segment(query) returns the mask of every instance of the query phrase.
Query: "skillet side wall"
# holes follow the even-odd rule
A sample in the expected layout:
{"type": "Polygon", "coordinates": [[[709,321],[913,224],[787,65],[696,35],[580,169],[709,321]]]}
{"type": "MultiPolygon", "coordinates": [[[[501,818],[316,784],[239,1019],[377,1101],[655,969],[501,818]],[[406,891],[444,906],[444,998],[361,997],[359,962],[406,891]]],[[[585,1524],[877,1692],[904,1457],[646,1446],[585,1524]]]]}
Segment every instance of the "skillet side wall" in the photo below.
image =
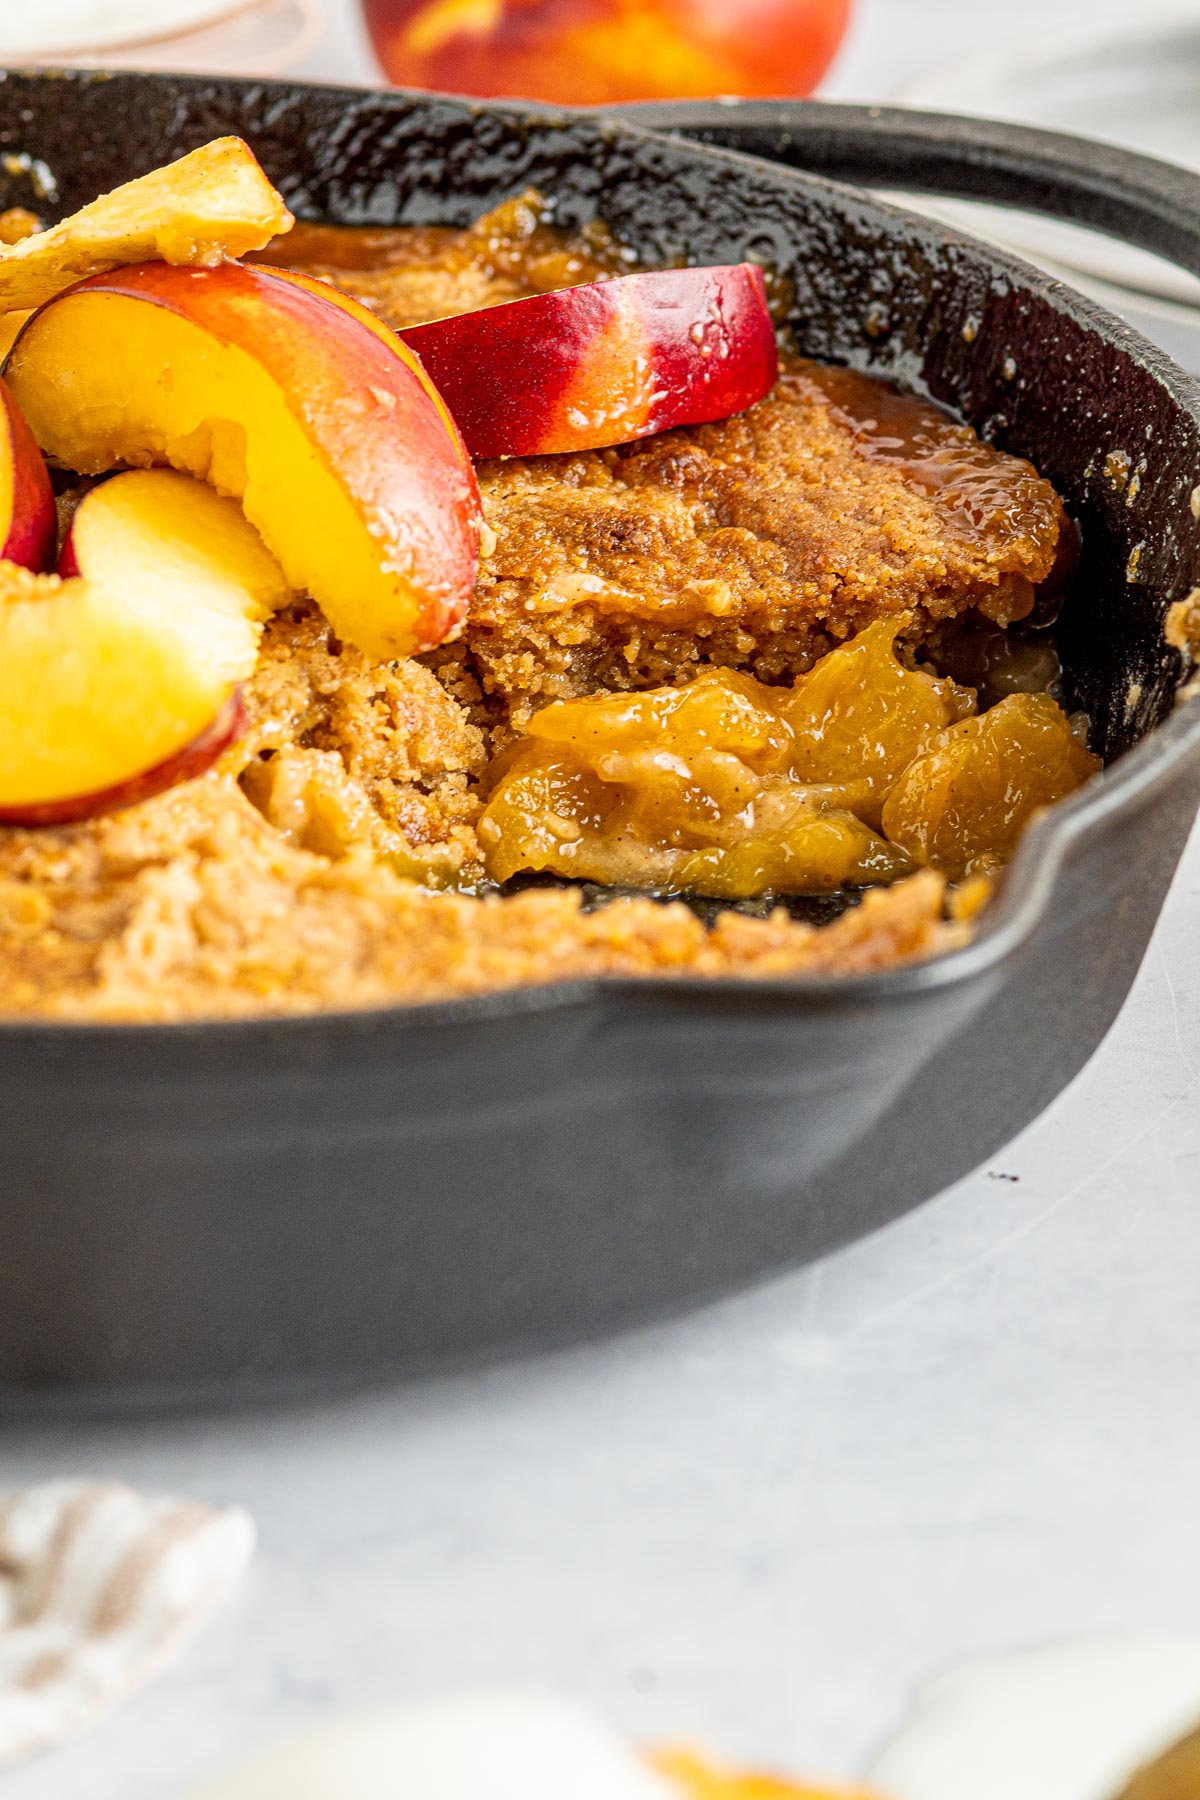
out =
{"type": "MultiPolygon", "coordinates": [[[[10,1398],[116,1401],[313,1385],[394,1368],[427,1369],[594,1333],[813,1256],[892,1219],[976,1164],[1032,1118],[1086,1061],[1118,1010],[1140,961],[1200,794],[1200,759],[1193,755],[1173,776],[1070,846],[1040,927],[1004,956],[950,979],[899,981],[866,997],[856,988],[614,986],[466,1009],[142,1031],[0,1027],[0,1388],[10,1398]]],[[[792,275],[801,347],[923,386],[1041,465],[1084,521],[1085,559],[1061,628],[1074,692],[1093,714],[1097,746],[1114,756],[1167,714],[1178,670],[1159,629],[1166,605],[1200,580],[1191,492],[1200,480],[1196,389],[1147,346],[1054,283],[933,226],[819,181],[603,125],[400,96],[168,77],[33,77],[0,82],[0,149],[31,158],[30,172],[0,175],[0,203],[41,205],[39,159],[57,181],[56,213],[221,132],[244,133],[299,212],[356,223],[467,219],[532,182],[555,194],[567,223],[602,215],[648,259],[761,257],[792,275]],[[1134,500],[1104,468],[1114,448],[1147,462],[1134,500]]]]}
{"type": "Polygon", "coordinates": [[[423,1027],[398,1013],[249,1025],[239,1031],[55,1031],[0,1035],[0,1134],[5,1150],[0,1198],[0,1389],[6,1403],[161,1404],[199,1396],[252,1399],[398,1371],[415,1374],[593,1336],[809,1259],[886,1223],[990,1155],[1070,1081],[1109,1026],[1135,974],[1200,792],[1200,767],[1160,805],[1145,806],[1079,846],[1051,897],[1051,926],[1013,957],[951,987],[917,990],[884,1007],[831,984],[822,1005],[797,1008],[785,991],[746,990],[717,1013],[691,992],[572,996],[549,1009],[423,1027]]]}

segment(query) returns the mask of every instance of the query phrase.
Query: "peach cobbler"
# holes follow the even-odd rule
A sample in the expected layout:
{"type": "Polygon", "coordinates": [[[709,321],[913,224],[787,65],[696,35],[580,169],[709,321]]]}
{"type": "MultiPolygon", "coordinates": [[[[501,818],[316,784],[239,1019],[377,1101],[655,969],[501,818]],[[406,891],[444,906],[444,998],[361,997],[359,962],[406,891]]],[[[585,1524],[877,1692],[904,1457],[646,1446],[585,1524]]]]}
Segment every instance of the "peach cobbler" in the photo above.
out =
{"type": "Polygon", "coordinates": [[[41,231],[27,214],[0,217],[0,716],[0,1013],[71,1019],[157,1019],[399,1003],[591,975],[777,976],[878,970],[960,945],[1027,821],[1096,771],[1083,719],[1064,710],[1049,627],[1074,563],[1075,532],[1050,484],[941,410],[869,377],[800,359],[777,327],[788,296],[757,267],[644,269],[599,225],[568,234],[533,193],[508,202],[469,229],[297,227],[243,143],[223,139],[41,231]]]}

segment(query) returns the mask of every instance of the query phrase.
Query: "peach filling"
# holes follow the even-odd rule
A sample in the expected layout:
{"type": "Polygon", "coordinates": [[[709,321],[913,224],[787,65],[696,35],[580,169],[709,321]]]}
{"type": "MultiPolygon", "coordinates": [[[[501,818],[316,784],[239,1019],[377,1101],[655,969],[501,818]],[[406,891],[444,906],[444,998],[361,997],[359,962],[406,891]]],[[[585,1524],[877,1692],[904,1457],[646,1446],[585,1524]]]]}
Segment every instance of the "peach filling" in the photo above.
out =
{"type": "Polygon", "coordinates": [[[1049,695],[1021,693],[1009,696],[983,714],[966,719],[939,736],[907,768],[885,801],[881,823],[888,838],[919,864],[932,866],[952,878],[988,871],[1008,860],[1023,829],[1036,812],[1064,798],[1100,769],[1100,761],[1078,741],[1065,714],[1049,695]]]}
{"type": "Polygon", "coordinates": [[[738,671],[707,669],[687,687],[553,703],[533,717],[527,735],[498,757],[479,833],[490,875],[500,883],[523,871],[541,871],[611,885],[637,885],[737,899],[768,893],[817,892],[890,881],[924,864],[957,878],[998,868],[1035,810],[1067,795],[1101,765],[1077,740],[1065,712],[1047,695],[1014,694],[979,716],[974,692],[899,662],[894,641],[904,621],[879,621],[823,659],[790,690],[769,687],[738,671]]]}

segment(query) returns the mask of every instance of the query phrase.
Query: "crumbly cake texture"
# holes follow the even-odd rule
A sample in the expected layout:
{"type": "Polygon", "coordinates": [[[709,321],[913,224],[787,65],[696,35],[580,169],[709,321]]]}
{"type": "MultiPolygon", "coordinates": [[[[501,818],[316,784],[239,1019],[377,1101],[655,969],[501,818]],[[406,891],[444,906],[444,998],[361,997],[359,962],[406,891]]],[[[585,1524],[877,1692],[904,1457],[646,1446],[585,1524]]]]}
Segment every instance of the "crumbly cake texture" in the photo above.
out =
{"type": "MultiPolygon", "coordinates": [[[[709,661],[748,669],[767,681],[790,681],[835,643],[886,612],[911,612],[913,647],[943,619],[971,607],[1001,621],[1021,616],[1054,562],[1060,508],[1048,484],[925,409],[899,453],[821,385],[821,372],[793,362],[773,395],[743,417],[618,450],[485,466],[481,475],[489,528],[476,602],[464,636],[423,661],[377,665],[338,641],[313,605],[301,599],[271,622],[247,697],[248,732],[211,774],[119,814],[59,830],[0,830],[0,1013],[65,1019],[158,1020],[320,1010],[450,998],[512,985],[609,975],[781,977],[872,970],[927,957],[962,943],[970,927],[946,917],[945,882],[930,871],[879,891],[829,927],[727,913],[708,929],[683,905],[624,898],[587,912],[573,890],[535,889],[506,898],[471,893],[483,878],[476,828],[489,752],[551,698],[685,680],[709,661]],[[988,500],[987,478],[1019,470],[1020,504],[988,500]],[[963,454],[985,478],[967,506],[959,479],[963,454]]],[[[471,230],[354,235],[311,230],[270,253],[339,281],[396,324],[619,272],[624,257],[602,231],[571,240],[553,232],[529,199],[513,202],[471,230]]]]}
{"type": "MultiPolygon", "coordinates": [[[[745,669],[766,682],[792,681],[829,650],[881,616],[910,613],[907,641],[914,649],[945,620],[973,608],[1003,625],[1024,616],[1055,562],[1061,508],[1053,490],[1015,460],[990,451],[983,465],[962,472],[985,497],[967,514],[960,485],[915,479],[912,459],[881,455],[833,401],[816,366],[797,361],[786,369],[772,395],[747,412],[722,423],[664,435],[623,449],[482,465],[481,483],[490,542],[464,638],[434,657],[449,682],[480,690],[490,722],[521,724],[546,700],[685,681],[706,663],[745,669]]],[[[938,468],[963,452],[962,429],[913,402],[916,426],[941,432],[923,463],[938,468]]],[[[855,403],[869,406],[871,386],[863,382],[855,403]]]]}
{"type": "Polygon", "coordinates": [[[433,885],[468,885],[482,875],[475,825],[482,808],[476,790],[487,761],[482,734],[424,666],[412,660],[380,665],[337,639],[314,604],[304,601],[276,616],[267,626],[255,675],[244,690],[248,728],[226,761],[253,802],[287,844],[335,859],[365,848],[389,863],[393,871],[433,885]]]}
{"type": "Polygon", "coordinates": [[[763,921],[728,912],[708,931],[684,905],[624,898],[587,913],[574,890],[535,890],[505,899],[430,892],[399,876],[366,848],[337,859],[290,846],[248,801],[231,773],[221,770],[83,831],[24,834],[0,881],[0,988],[7,1011],[56,1018],[151,1021],[437,1000],[516,985],[610,975],[771,977],[868,971],[931,955],[964,942],[967,928],[943,920],[944,882],[930,871],[874,893],[829,927],[805,927],[781,912],[763,921]]]}
{"type": "MultiPolygon", "coordinates": [[[[1057,494],[1029,465],[992,449],[938,410],[857,377],[785,355],[782,379],[768,398],[739,417],[609,450],[481,464],[479,471],[487,528],[479,583],[465,633],[429,659],[451,692],[501,737],[549,700],[684,681],[708,663],[745,669],[766,681],[791,681],[833,647],[884,614],[910,613],[907,642],[914,651],[947,620],[973,608],[1003,626],[1025,615],[1055,565],[1064,520],[1057,494]]],[[[468,229],[356,234],[303,227],[270,253],[280,261],[299,256],[324,278],[358,296],[394,327],[623,272],[629,264],[602,227],[570,239],[552,230],[538,195],[509,202],[468,229]]]]}
{"type": "Polygon", "coordinates": [[[587,913],[574,890],[535,890],[506,898],[429,891],[426,881],[467,885],[482,875],[474,826],[481,807],[473,783],[486,762],[481,734],[428,670],[413,661],[382,667],[335,640],[317,609],[303,603],[276,617],[267,630],[257,673],[246,689],[248,732],[210,774],[125,811],[74,827],[0,832],[0,1003],[6,1013],[70,1019],[155,1021],[446,999],[512,985],[609,975],[777,976],[863,971],[929,956],[965,941],[966,927],[944,918],[945,883],[930,871],[875,893],[831,927],[809,928],[781,911],[764,920],[725,913],[709,931],[684,905],[624,898],[587,913]]]}

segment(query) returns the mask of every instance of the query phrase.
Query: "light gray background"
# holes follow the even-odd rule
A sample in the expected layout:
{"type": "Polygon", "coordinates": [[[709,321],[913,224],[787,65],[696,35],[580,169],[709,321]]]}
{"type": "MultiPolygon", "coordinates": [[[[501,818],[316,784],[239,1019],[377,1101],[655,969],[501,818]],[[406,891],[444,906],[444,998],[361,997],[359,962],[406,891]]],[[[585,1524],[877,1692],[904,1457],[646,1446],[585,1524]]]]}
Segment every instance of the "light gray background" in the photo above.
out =
{"type": "MultiPolygon", "coordinates": [[[[277,1414],[105,1426],[0,1426],[0,1486],[86,1472],[247,1505],[260,1522],[262,1551],[245,1594],[171,1673],[80,1744],[8,1777],[4,1800],[162,1800],[243,1749],[335,1706],[474,1683],[532,1683],[574,1694],[640,1737],[701,1735],[727,1751],[812,1771],[846,1775],[895,1716],[914,1677],[954,1656],[1090,1629],[1195,1628],[1200,1465],[1200,841],[1194,841],[1133,996],[1105,1047],[1064,1099],[993,1164],[904,1222],[815,1268],[655,1332],[490,1375],[277,1414]]],[[[924,67],[1099,9],[1026,0],[862,0],[854,36],[829,92],[878,97],[924,67]]],[[[366,78],[370,69],[348,8],[340,5],[313,74],[366,78]]]]}

